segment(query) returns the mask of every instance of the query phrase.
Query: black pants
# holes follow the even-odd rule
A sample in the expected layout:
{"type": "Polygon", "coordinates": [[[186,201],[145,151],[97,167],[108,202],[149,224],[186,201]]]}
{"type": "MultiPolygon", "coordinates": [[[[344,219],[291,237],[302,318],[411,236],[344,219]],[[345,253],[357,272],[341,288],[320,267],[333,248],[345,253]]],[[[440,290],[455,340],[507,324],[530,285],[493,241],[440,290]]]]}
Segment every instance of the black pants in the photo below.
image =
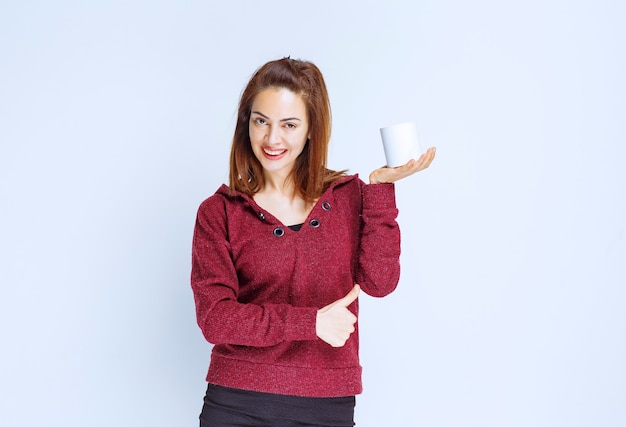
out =
{"type": "Polygon", "coordinates": [[[332,398],[314,398],[282,395],[254,392],[230,388],[209,384],[204,400],[204,404],[200,416],[200,427],[248,427],[351,427],[355,425],[353,420],[355,404],[355,396],[332,398]]]}

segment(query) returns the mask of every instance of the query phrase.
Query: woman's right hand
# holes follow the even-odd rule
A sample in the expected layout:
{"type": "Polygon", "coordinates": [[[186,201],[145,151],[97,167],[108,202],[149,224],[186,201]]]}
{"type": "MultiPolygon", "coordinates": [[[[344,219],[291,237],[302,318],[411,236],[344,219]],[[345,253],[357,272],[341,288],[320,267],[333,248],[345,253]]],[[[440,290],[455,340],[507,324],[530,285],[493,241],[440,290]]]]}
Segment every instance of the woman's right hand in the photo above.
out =
{"type": "Polygon", "coordinates": [[[347,295],[340,299],[318,310],[316,320],[316,336],[333,347],[340,347],[344,346],[349,337],[355,330],[354,325],[358,319],[347,307],[355,301],[359,295],[360,289],[360,285],[355,285],[347,295]]]}

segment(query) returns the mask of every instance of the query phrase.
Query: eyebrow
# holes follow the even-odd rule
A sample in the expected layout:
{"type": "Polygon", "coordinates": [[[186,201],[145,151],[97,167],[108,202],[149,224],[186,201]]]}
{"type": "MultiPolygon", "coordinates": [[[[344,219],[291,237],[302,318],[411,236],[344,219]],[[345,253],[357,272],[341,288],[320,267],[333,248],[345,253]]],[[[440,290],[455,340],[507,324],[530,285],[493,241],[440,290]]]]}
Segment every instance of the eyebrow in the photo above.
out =
{"type": "MultiPolygon", "coordinates": [[[[285,118],[278,120],[281,122],[297,120],[297,121],[301,121],[302,120],[296,117],[288,117],[290,118],[285,118]]],[[[261,116],[266,119],[270,119],[269,117],[257,111],[251,111],[252,114],[256,114],[261,116]]]]}

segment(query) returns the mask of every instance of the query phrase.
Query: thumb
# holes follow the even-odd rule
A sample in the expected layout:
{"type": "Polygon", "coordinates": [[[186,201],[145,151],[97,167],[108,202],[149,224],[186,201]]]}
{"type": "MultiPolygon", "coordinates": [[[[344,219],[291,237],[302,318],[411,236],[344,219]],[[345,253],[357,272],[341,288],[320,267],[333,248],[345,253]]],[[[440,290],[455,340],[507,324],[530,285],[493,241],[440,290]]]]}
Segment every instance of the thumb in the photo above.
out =
{"type": "Polygon", "coordinates": [[[337,301],[337,305],[340,305],[344,307],[348,307],[353,302],[357,299],[360,292],[360,287],[357,283],[355,285],[349,293],[345,296],[339,300],[337,301]]]}

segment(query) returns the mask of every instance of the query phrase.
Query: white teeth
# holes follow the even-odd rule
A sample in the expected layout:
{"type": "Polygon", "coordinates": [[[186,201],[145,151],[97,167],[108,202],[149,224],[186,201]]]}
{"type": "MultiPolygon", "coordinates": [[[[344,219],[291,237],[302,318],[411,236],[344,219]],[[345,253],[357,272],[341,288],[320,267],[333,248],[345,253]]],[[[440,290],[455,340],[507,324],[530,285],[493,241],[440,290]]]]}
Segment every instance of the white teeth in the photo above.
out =
{"type": "Polygon", "coordinates": [[[265,153],[272,156],[276,156],[281,154],[285,152],[286,150],[283,149],[273,150],[265,148],[263,149],[265,153]]]}

